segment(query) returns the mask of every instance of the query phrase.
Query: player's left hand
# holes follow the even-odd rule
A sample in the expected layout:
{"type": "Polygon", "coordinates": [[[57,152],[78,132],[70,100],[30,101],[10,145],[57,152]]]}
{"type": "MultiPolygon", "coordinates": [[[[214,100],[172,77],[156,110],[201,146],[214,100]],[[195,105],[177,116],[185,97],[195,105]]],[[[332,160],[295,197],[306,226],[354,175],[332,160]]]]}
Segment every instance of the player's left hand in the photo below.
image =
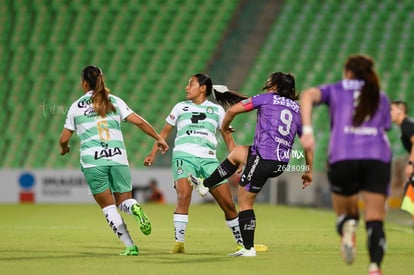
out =
{"type": "Polygon", "coordinates": [[[62,148],[61,146],[60,151],[60,155],[63,156],[64,155],[70,151],[70,149],[69,144],[66,148],[62,148]]]}

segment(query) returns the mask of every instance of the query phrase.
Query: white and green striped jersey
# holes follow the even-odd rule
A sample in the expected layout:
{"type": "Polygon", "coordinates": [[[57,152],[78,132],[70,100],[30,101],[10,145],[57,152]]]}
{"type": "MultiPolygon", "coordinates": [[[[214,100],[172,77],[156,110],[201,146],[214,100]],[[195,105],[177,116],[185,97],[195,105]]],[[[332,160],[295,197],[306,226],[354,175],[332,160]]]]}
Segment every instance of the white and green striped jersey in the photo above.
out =
{"type": "Polygon", "coordinates": [[[169,115],[166,119],[166,122],[173,126],[176,126],[177,134],[175,140],[175,145],[173,151],[173,157],[185,156],[189,154],[197,157],[206,158],[216,158],[217,136],[217,132],[220,128],[225,114],[224,109],[220,106],[207,100],[199,105],[192,103],[192,101],[184,101],[176,104],[169,115]]]}
{"type": "Polygon", "coordinates": [[[110,100],[116,108],[116,113],[111,113],[103,118],[95,113],[91,100],[92,92],[90,90],[72,104],[68,112],[64,128],[76,132],[80,139],[80,162],[83,168],[102,166],[123,165],[128,165],[127,154],[121,130],[121,121],[125,120],[133,112],[122,99],[113,95],[109,95],[110,100]]]}

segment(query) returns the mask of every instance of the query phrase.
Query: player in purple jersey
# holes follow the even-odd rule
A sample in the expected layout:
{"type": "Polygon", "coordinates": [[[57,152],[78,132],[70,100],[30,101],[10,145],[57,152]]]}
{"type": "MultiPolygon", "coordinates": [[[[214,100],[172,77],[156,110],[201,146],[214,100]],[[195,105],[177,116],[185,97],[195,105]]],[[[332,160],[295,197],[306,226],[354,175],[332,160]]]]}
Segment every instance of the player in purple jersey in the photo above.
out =
{"type": "MultiPolygon", "coordinates": [[[[205,194],[219,182],[235,173],[240,165],[246,165],[240,180],[238,192],[239,214],[239,224],[243,239],[244,247],[229,255],[234,256],[256,256],[256,251],[253,245],[256,222],[253,206],[256,197],[268,179],[276,177],[285,171],[289,161],[290,152],[296,135],[301,135],[302,128],[299,104],[295,102],[297,98],[294,75],[277,72],[270,75],[263,89],[266,93],[257,95],[239,102],[228,109],[223,121],[222,130],[227,133],[233,131],[230,124],[236,115],[257,109],[257,120],[254,141],[252,146],[236,146],[228,156],[212,174],[203,181],[190,174],[189,178],[200,194],[205,194]]],[[[312,182],[312,150],[305,151],[307,168],[302,177],[304,188],[312,182]]]]}
{"type": "Polygon", "coordinates": [[[342,237],[341,246],[345,262],[351,264],[355,257],[355,233],[359,218],[358,199],[360,195],[364,204],[364,216],[367,233],[370,264],[369,269],[372,274],[381,274],[380,265],[384,255],[385,245],[384,220],[387,191],[390,181],[390,171],[392,154],[386,132],[391,127],[390,102],[386,95],[380,91],[380,81],[374,69],[374,62],[370,57],[363,55],[352,55],[347,60],[344,67],[344,79],[335,83],[308,89],[303,92],[300,100],[302,115],[303,129],[302,144],[309,149],[314,148],[314,140],[311,120],[313,105],[323,103],[328,105],[331,122],[331,131],[328,160],[330,167],[330,178],[333,206],[337,216],[337,230],[342,237]]]}

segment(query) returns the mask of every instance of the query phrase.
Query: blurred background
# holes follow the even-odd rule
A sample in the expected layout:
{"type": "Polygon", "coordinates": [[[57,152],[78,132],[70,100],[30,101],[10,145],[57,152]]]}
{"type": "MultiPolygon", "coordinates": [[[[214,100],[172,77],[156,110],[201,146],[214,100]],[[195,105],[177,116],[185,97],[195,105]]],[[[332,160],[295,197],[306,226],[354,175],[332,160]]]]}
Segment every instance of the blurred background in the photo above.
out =
{"type": "MultiPolygon", "coordinates": [[[[75,188],[85,185],[79,167],[79,140],[73,137],[71,144],[72,153],[63,157],[59,156],[58,139],[70,104],[83,94],[80,85],[80,72],[86,65],[93,64],[103,68],[106,83],[112,93],[124,99],[128,105],[160,131],[170,110],[177,102],[185,99],[185,87],[190,76],[203,71],[212,77],[214,84],[222,84],[249,95],[259,94],[269,74],[276,71],[290,72],[294,74],[298,91],[313,86],[341,79],[343,63],[350,54],[360,53],[367,54],[375,59],[382,86],[391,100],[400,99],[413,103],[414,71],[414,1],[406,0],[205,0],[0,0],[0,99],[3,110],[0,114],[1,135],[0,144],[0,181],[12,193],[2,192],[0,202],[22,202],[22,193],[33,193],[27,201],[36,201],[46,194],[51,202],[64,201],[67,194],[58,188],[75,188]]],[[[300,177],[295,173],[288,173],[282,183],[269,185],[263,201],[320,205],[329,205],[325,172],[329,133],[329,121],[326,107],[319,107],[314,114],[314,125],[317,141],[315,157],[316,183],[310,194],[290,199],[289,187],[292,180],[298,185],[300,177]]],[[[131,125],[125,124],[123,128],[130,164],[138,184],[144,184],[155,175],[166,175],[156,178],[167,195],[167,201],[175,201],[170,179],[170,155],[159,157],[151,169],[143,167],[143,159],[151,149],[153,140],[131,125]]],[[[256,115],[252,113],[237,117],[232,126],[236,128],[235,139],[238,144],[250,144],[253,139],[256,115]]],[[[399,140],[400,130],[396,125],[389,133],[395,159],[404,158],[405,154],[399,140]]],[[[399,199],[402,183],[398,180],[390,194],[399,199]]],[[[218,154],[220,161],[228,154],[222,141],[218,154]]],[[[303,158],[293,158],[291,164],[304,164],[303,158]]],[[[296,142],[296,150],[300,150],[300,144],[296,142]]]]}

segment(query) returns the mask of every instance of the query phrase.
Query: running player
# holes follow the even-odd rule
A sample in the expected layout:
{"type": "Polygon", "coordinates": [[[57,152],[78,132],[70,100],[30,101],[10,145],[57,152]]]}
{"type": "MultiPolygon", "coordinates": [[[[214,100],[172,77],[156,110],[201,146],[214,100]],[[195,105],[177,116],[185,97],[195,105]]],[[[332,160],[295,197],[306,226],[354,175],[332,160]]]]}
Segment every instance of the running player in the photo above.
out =
{"type": "MultiPolygon", "coordinates": [[[[209,191],[213,193],[221,181],[231,176],[238,168],[242,164],[245,168],[241,177],[238,191],[239,215],[239,225],[245,246],[229,256],[256,256],[256,250],[254,246],[254,235],[256,227],[256,219],[254,209],[254,201],[268,179],[277,177],[287,170],[290,157],[290,152],[296,135],[301,135],[302,128],[299,104],[295,102],[297,96],[295,88],[295,80],[293,75],[280,72],[276,72],[271,74],[262,90],[267,92],[244,100],[234,105],[227,110],[222,125],[222,132],[229,134],[233,131],[230,124],[236,115],[257,109],[257,121],[254,142],[252,146],[236,146],[228,156],[210,176],[202,180],[194,174],[190,174],[189,178],[200,194],[204,195],[209,191]]],[[[305,151],[306,164],[302,177],[304,188],[312,183],[312,150],[305,151]]]]}
{"type": "Polygon", "coordinates": [[[168,146],[151,125],[129,108],[123,100],[118,97],[109,94],[109,90],[105,86],[104,78],[101,69],[95,66],[88,66],[82,70],[81,86],[85,94],[75,101],[70,108],[60,138],[60,152],[62,156],[70,151],[69,142],[75,130],[81,141],[80,148],[80,157],[81,169],[94,198],[102,210],[109,225],[118,238],[125,244],[126,248],[120,255],[135,256],[139,254],[138,248],[132,240],[124,221],[118,212],[116,206],[123,212],[134,216],[139,223],[141,231],[146,235],[151,234],[151,224],[149,219],[138,202],[132,198],[132,188],[130,171],[128,165],[127,154],[121,130],[121,121],[128,121],[139,127],[142,131],[156,140],[157,148],[164,153],[168,150],[168,146]]]}
{"type": "Polygon", "coordinates": [[[301,139],[303,145],[307,148],[313,148],[314,142],[311,119],[314,104],[328,104],[331,123],[331,128],[328,159],[331,171],[330,178],[333,206],[337,216],[337,231],[342,237],[341,246],[344,259],[346,263],[351,264],[355,257],[355,234],[359,218],[358,200],[360,195],[364,206],[363,213],[367,235],[367,242],[370,262],[369,267],[369,275],[381,274],[380,266],[385,252],[386,240],[384,229],[385,206],[390,177],[392,153],[386,132],[391,127],[390,102],[385,93],[381,92],[379,79],[374,69],[374,60],[366,55],[352,55],[346,61],[344,68],[344,79],[338,82],[308,89],[303,92],[300,100],[303,124],[306,130],[301,139]]]}

